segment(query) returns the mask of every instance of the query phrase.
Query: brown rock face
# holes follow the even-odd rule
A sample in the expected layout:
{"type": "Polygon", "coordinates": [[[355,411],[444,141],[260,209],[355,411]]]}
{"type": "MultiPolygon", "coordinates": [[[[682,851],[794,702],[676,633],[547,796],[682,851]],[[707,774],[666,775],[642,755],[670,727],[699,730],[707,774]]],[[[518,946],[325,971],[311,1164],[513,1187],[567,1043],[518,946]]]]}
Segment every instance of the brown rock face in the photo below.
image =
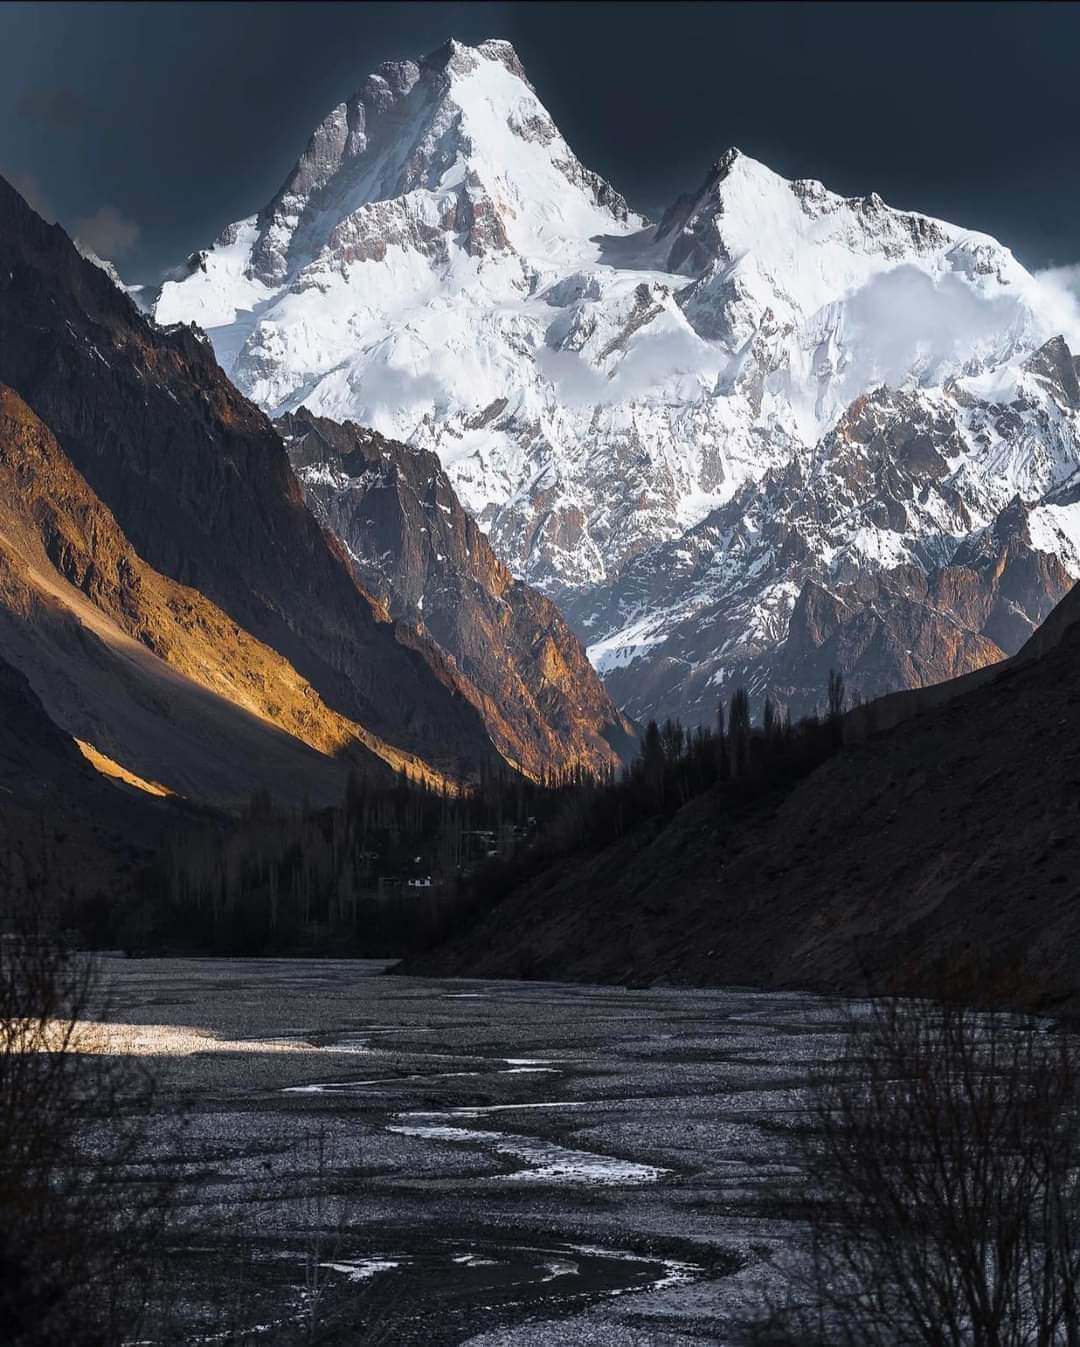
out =
{"type": "Polygon", "coordinates": [[[444,652],[461,678],[464,694],[483,716],[493,740],[504,757],[534,777],[580,765],[596,772],[615,766],[634,743],[632,726],[620,715],[588,661],[581,645],[550,600],[512,577],[493,552],[480,528],[461,506],[436,456],[392,441],[356,425],[314,417],[304,409],[277,422],[313,513],[342,542],[364,587],[387,601],[390,613],[403,624],[411,623],[444,652]]]}
{"type": "Polygon", "coordinates": [[[762,668],[775,697],[805,709],[820,700],[830,669],[842,669],[851,689],[867,700],[901,688],[919,688],[946,681],[1000,661],[1018,650],[1074,583],[1055,556],[1032,550],[1025,537],[1026,513],[1021,506],[1005,515],[974,547],[961,549],[952,563],[925,574],[910,565],[827,590],[809,580],[797,598],[786,642],[762,668]]]}
{"type": "Polygon", "coordinates": [[[194,666],[227,629],[235,632],[234,648],[260,652],[248,667],[217,668],[198,682],[235,682],[230,698],[293,737],[304,715],[296,699],[310,702],[312,728],[301,737],[323,755],[338,741],[328,725],[353,726],[355,741],[384,745],[392,758],[426,764],[433,772],[452,775],[464,760],[477,766],[496,757],[482,719],[466,695],[461,676],[424,635],[390,622],[358,584],[337,544],[321,532],[305,505],[274,427],[226,380],[205,340],[186,326],[164,331],[143,318],[100,269],[81,258],[61,229],[47,225],[0,179],[0,377],[33,411],[131,550],[156,576],[153,585],[128,556],[128,578],[99,564],[92,533],[82,554],[60,527],[52,564],[95,605],[173,667],[194,666]],[[186,600],[165,597],[164,579],[188,590],[186,600]],[[137,595],[154,590],[153,618],[142,611],[137,595]],[[293,680],[291,702],[275,679],[293,680]]]}
{"type": "Polygon", "coordinates": [[[779,612],[774,628],[758,623],[755,642],[745,640],[747,603],[720,601],[678,625],[643,667],[612,670],[605,682],[611,694],[632,714],[643,715],[657,708],[691,723],[714,720],[718,698],[729,696],[734,686],[746,685],[759,709],[766,693],[797,717],[823,707],[829,670],[842,670],[850,692],[864,699],[938,683],[1000,661],[1018,650],[1074,583],[1058,558],[1030,547],[1026,509],[1016,503],[970,546],[959,548],[952,562],[925,571],[914,564],[853,575],[847,582],[821,576],[813,564],[797,559],[797,535],[788,536],[776,549],[786,548],[801,582],[790,616],[779,612]]]}
{"type": "Polygon", "coordinates": [[[1049,387],[1067,407],[1080,408],[1080,382],[1073,357],[1063,337],[1057,336],[1048,341],[1026,361],[1026,367],[1049,387]]]}

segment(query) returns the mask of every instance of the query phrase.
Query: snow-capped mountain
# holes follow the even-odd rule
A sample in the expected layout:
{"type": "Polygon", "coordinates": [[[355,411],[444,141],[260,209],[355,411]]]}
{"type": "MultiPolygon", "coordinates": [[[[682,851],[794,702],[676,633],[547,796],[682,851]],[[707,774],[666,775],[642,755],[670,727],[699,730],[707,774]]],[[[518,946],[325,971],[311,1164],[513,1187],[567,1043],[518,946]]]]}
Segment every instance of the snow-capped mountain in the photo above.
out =
{"type": "Polygon", "coordinates": [[[686,534],[631,561],[612,583],[572,598],[568,613],[582,628],[600,633],[589,651],[618,703],[632,715],[650,714],[657,706],[692,722],[712,717],[718,696],[740,682],[801,712],[819,705],[830,668],[842,669],[853,691],[867,698],[956,676],[1017,651],[1080,574],[1080,390],[1071,353],[1056,337],[1007,374],[960,377],[937,389],[879,389],[855,400],[814,448],[750,483],[686,534]]]}
{"type": "MultiPolygon", "coordinates": [[[[1015,496],[1025,519],[1006,514],[1022,547],[1057,564],[1050,590],[1080,573],[1068,484],[1077,464],[1077,409],[1058,377],[1039,374],[1038,359],[1073,370],[1069,349],[1044,344],[1080,330],[1077,314],[990,237],[886,206],[877,195],[844,199],[814,181],[788,181],[734,149],[723,154],[697,191],[678,200],[655,226],[636,216],[613,188],[579,163],[540,102],[509,43],[492,40],[472,49],[453,42],[422,61],[385,64],[322,122],[277,197],[259,214],[234,224],[160,291],[158,321],[193,320],[208,329],[221,362],[241,389],[274,414],[297,409],[359,423],[438,455],[457,492],[512,570],[566,603],[621,700],[634,714],[700,713],[729,675],[776,683],[782,647],[794,659],[792,623],[813,584],[840,604],[843,587],[870,583],[887,618],[894,572],[912,573],[904,593],[989,543],[1015,496]]],[[[948,659],[878,659],[864,651],[866,689],[940,676],[1009,650],[975,623],[948,659]]],[[[788,668],[787,697],[802,701],[810,681],[788,668]]],[[[908,623],[892,635],[909,652],[920,646],[908,623]]],[[[1042,604],[1032,593],[1018,606],[1028,619],[1042,604]]],[[[944,620],[924,594],[928,626],[944,620]]]]}

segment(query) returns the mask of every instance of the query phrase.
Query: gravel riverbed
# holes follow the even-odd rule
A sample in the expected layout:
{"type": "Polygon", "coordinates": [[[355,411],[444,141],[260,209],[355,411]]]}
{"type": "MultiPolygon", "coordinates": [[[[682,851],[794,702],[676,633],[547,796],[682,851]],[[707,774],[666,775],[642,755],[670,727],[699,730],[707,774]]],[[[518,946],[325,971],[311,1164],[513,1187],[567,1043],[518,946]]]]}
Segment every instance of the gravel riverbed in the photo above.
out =
{"type": "MultiPolygon", "coordinates": [[[[236,1230],[252,1292],[247,1312],[262,1324],[285,1322],[316,1298],[329,1323],[354,1322],[343,1341],[493,1347],[720,1343],[739,1340],[739,1321],[775,1281],[774,1258],[797,1243],[802,1232],[775,1217],[768,1184],[792,1166],[788,1128],[798,1121],[810,1072],[838,1048],[843,1006],[807,995],[741,990],[632,989],[532,982],[472,982],[398,977],[377,961],[127,959],[102,960],[111,995],[110,1029],[117,1050],[143,1055],[156,1069],[163,1143],[175,1115],[190,1109],[181,1151],[192,1185],[192,1213],[236,1230]]],[[[185,1251],[194,1285],[236,1254],[218,1239],[185,1251]]]]}

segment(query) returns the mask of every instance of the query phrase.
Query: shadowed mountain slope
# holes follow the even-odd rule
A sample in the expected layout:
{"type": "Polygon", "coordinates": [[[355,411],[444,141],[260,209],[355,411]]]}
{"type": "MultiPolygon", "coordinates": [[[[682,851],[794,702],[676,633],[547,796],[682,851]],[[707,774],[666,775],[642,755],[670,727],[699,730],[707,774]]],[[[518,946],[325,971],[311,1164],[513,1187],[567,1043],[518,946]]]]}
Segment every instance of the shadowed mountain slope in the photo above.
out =
{"type": "Polygon", "coordinates": [[[957,987],[1030,1005],[1077,1004],[1080,987],[1080,591],[1068,595],[1017,658],[944,687],[902,694],[849,717],[850,736],[858,739],[878,720],[908,718],[842,750],[793,789],[753,803],[741,802],[737,789],[698,797],[658,832],[556,865],[505,897],[480,926],[420,965],[444,973],[514,976],[525,962],[542,976],[585,980],[752,984],[851,991],[957,987]]]}
{"type": "Polygon", "coordinates": [[[60,902],[106,897],[113,902],[125,893],[171,820],[179,816],[176,806],[106,780],[82,755],[74,742],[54,724],[22,673],[0,656],[0,894],[5,919],[24,902],[38,909],[44,899],[60,902]]]}

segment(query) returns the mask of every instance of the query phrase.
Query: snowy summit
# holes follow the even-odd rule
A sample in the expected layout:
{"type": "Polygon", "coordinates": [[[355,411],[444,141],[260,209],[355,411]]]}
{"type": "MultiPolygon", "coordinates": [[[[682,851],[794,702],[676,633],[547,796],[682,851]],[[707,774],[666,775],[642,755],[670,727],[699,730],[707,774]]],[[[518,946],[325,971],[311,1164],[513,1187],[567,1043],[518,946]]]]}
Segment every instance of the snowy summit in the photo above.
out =
{"type": "Polygon", "coordinates": [[[452,41],[420,62],[385,63],[322,121],[277,196],[259,213],[233,224],[159,293],[159,322],[193,321],[208,330],[222,364],[240,388],[273,414],[305,408],[437,452],[456,489],[511,569],[567,602],[601,670],[616,673],[623,702],[637,715],[672,709],[694,717],[725,680],[783,644],[805,586],[847,584],[852,574],[941,567],[1019,498],[1023,543],[1080,575],[1080,526],[1060,491],[1077,470],[1077,409],[1055,379],[1033,372],[1032,359],[1055,336],[1076,341],[1078,314],[991,237],[888,206],[876,195],[844,199],[813,180],[788,181],[734,148],[723,153],[698,189],[678,199],[656,225],[635,214],[615,189],[579,162],[539,100],[509,42],[491,40],[472,48],[452,41]],[[811,528],[791,493],[826,489],[838,431],[859,399],[886,387],[904,395],[875,405],[875,417],[933,422],[937,470],[882,513],[882,476],[845,466],[843,510],[833,489],[811,528]],[[699,633],[704,613],[724,627],[723,640],[699,639],[686,659],[687,622],[699,633]],[[788,482],[782,507],[774,483],[788,482]]]}

